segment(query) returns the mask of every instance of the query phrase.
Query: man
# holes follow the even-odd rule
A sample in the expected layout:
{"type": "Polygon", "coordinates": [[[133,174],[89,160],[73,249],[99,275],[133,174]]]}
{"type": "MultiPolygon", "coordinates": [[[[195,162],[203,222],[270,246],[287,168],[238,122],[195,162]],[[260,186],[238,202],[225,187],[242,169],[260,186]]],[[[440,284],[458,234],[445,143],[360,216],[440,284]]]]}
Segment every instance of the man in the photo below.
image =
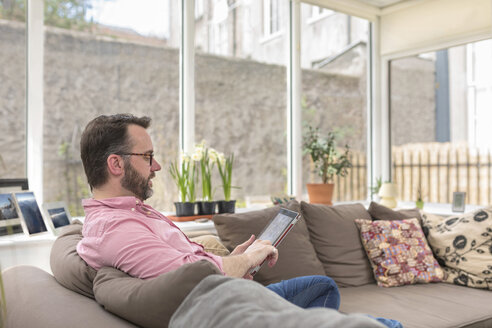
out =
{"type": "MultiPolygon", "coordinates": [[[[83,238],[77,246],[77,252],[91,266],[97,270],[104,266],[115,267],[133,276],[146,279],[177,269],[184,264],[204,260],[212,262],[227,276],[252,279],[248,271],[266,260],[271,267],[277,262],[278,252],[269,241],[255,240],[254,236],[236,248],[229,256],[221,257],[205,252],[202,246],[193,242],[166,217],[142,202],[152,196],[152,179],[161,168],[160,164],[155,160],[152,142],[146,130],[150,124],[150,118],[146,117],[139,118],[132,115],[118,114],[109,116],[100,116],[89,122],[82,135],[81,142],[81,156],[87,178],[93,194],[93,199],[82,200],[86,216],[83,229],[83,238]]],[[[297,278],[266,286],[271,290],[293,303],[305,308],[318,306],[338,309],[340,299],[337,287],[331,278],[324,276],[310,276],[297,278]]]]}

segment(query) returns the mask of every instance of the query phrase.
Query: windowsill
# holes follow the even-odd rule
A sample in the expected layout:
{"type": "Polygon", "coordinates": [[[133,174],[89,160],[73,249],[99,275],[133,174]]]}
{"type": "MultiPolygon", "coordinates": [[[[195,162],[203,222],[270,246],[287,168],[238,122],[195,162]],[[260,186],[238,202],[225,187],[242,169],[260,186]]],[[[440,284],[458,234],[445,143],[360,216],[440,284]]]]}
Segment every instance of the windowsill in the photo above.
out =
{"type": "Polygon", "coordinates": [[[275,39],[279,38],[283,35],[283,31],[281,30],[280,30],[276,32],[268,35],[263,36],[260,40],[260,44],[262,44],[270,42],[274,40],[275,39]]]}
{"type": "MultiPolygon", "coordinates": [[[[452,204],[442,203],[424,203],[423,211],[428,213],[446,216],[454,216],[474,211],[484,207],[485,206],[473,205],[465,205],[465,212],[452,212],[452,204]]],[[[398,208],[406,209],[409,208],[415,208],[415,202],[398,202],[398,208]]]]}
{"type": "MultiPolygon", "coordinates": [[[[452,212],[452,204],[444,203],[424,203],[423,211],[428,213],[433,214],[444,216],[454,216],[474,211],[479,209],[484,208],[484,206],[476,205],[465,205],[465,212],[452,212]]],[[[415,202],[402,201],[398,201],[397,206],[394,210],[410,209],[416,208],[415,202]]],[[[339,202],[335,202],[334,205],[361,203],[367,210],[372,200],[368,200],[364,201],[362,200],[360,201],[353,201],[339,202]]]]}
{"type": "Polygon", "coordinates": [[[311,25],[325,19],[326,18],[334,15],[336,13],[334,12],[326,12],[328,13],[324,13],[315,17],[310,17],[307,21],[307,25],[311,25]]]}

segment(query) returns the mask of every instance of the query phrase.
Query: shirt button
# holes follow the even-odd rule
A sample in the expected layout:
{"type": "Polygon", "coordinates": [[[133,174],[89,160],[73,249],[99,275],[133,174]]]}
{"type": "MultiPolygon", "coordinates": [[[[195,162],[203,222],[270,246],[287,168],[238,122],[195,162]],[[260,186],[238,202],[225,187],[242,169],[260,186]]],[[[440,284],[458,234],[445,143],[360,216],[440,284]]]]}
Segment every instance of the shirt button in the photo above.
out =
{"type": "Polygon", "coordinates": [[[135,211],[135,208],[131,208],[132,211],[135,211]]]}

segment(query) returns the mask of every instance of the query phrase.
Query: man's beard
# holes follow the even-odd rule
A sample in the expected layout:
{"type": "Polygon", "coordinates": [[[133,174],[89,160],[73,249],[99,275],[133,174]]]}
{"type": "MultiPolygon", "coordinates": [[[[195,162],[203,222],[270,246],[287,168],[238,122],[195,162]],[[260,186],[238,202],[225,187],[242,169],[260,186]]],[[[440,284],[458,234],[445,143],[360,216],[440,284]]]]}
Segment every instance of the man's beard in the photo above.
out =
{"type": "Polygon", "coordinates": [[[152,189],[149,185],[149,181],[156,175],[153,171],[148,178],[145,178],[136,171],[132,166],[129,161],[125,161],[124,167],[125,171],[125,174],[121,181],[121,186],[134,194],[143,201],[151,197],[153,193],[152,189]]]}

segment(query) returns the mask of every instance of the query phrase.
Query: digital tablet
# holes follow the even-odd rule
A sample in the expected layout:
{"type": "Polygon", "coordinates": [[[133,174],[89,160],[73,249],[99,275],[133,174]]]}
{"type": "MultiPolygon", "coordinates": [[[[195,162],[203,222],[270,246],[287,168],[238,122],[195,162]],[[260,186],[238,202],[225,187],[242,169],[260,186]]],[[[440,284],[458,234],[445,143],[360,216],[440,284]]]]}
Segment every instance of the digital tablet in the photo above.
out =
{"type": "MultiPolygon", "coordinates": [[[[257,237],[256,239],[263,240],[269,240],[275,248],[277,247],[284,238],[297,222],[298,220],[299,213],[289,210],[281,208],[279,212],[269,223],[264,229],[257,237]]],[[[263,263],[250,270],[250,274],[253,275],[257,273],[264,262],[263,263]]]]}

